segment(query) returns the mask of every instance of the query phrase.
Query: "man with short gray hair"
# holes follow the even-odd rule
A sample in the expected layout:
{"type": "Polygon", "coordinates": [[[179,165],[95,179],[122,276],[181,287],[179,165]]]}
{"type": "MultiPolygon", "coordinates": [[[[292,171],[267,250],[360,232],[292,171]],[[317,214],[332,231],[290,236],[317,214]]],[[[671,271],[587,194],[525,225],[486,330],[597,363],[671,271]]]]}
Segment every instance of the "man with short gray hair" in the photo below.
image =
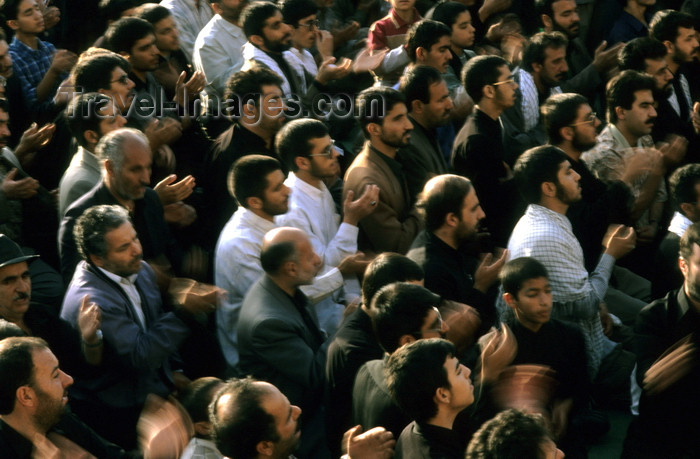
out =
{"type": "Polygon", "coordinates": [[[174,389],[172,358],[190,333],[189,323],[193,320],[192,314],[212,312],[215,306],[187,295],[178,297],[170,312],[165,312],[154,270],[144,261],[141,244],[126,210],[119,205],[101,205],[88,208],[74,224],[75,245],[83,260],[78,265],[64,300],[60,316],[76,328],[81,299],[87,294],[100,305],[104,350],[101,368],[80,378],[72,393],[74,410],[100,434],[128,450],[136,446],[136,422],[149,392],[165,397],[174,389]]]}
{"type": "Polygon", "coordinates": [[[171,263],[175,266],[179,266],[181,256],[164,218],[163,207],[157,193],[150,187],[152,156],[147,137],[136,129],[124,128],[105,135],[96,146],[96,154],[102,162],[102,179],[92,190],[72,204],[66,211],[59,229],[59,246],[61,262],[61,272],[66,283],[70,281],[79,259],[73,234],[76,219],[89,207],[102,204],[115,204],[129,210],[143,248],[145,259],[169,267],[171,263]]]}

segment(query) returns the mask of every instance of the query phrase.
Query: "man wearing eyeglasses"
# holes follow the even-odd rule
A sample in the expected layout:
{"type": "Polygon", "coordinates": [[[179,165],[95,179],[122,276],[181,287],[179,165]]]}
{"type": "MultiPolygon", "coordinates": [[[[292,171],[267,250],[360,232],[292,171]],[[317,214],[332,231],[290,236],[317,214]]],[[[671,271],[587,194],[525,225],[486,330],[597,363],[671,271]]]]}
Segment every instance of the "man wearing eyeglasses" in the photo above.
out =
{"type": "Polygon", "coordinates": [[[482,206],[487,216],[486,223],[496,246],[505,247],[512,228],[517,220],[516,204],[520,201],[512,181],[512,171],[505,161],[505,152],[501,114],[515,104],[518,85],[514,80],[507,62],[503,58],[496,56],[479,56],[468,61],[463,70],[463,83],[467,93],[476,103],[474,111],[469,117],[455,139],[451,162],[456,173],[470,179],[481,201],[482,206]]]}
{"type": "MultiPolygon", "coordinates": [[[[566,213],[571,223],[573,232],[582,247],[586,269],[593,272],[600,256],[600,244],[610,225],[631,224],[631,211],[634,200],[631,189],[631,185],[621,180],[606,183],[595,177],[581,157],[584,151],[591,149],[597,144],[596,132],[601,123],[585,97],[578,94],[566,93],[550,97],[543,105],[541,110],[544,126],[551,144],[560,148],[567,156],[573,170],[581,176],[579,183],[582,191],[582,199],[571,204],[566,213]]],[[[612,273],[615,287],[609,286],[605,298],[610,310],[626,324],[632,325],[637,314],[650,298],[651,287],[649,281],[622,267],[615,266],[612,273]]],[[[628,166],[630,176],[635,176],[642,172],[643,164],[631,162],[628,166]]]]}
{"type": "Polygon", "coordinates": [[[568,41],[561,32],[540,32],[531,37],[523,52],[520,67],[514,74],[515,79],[519,86],[516,93],[516,102],[514,106],[505,110],[502,117],[506,141],[506,160],[511,167],[522,152],[528,149],[545,143],[545,136],[539,114],[539,108],[546,99],[551,95],[563,92],[559,84],[567,77],[568,65],[566,59],[566,49],[568,41]]]}
{"type": "MultiPolygon", "coordinates": [[[[291,121],[283,127],[276,137],[277,153],[291,171],[284,183],[292,191],[289,204],[289,211],[276,217],[276,222],[282,226],[290,226],[304,230],[309,237],[316,253],[322,257],[321,273],[325,273],[338,266],[344,257],[353,255],[357,252],[358,222],[375,210],[379,192],[378,185],[367,186],[362,195],[354,201],[354,193],[348,193],[344,202],[342,221],[336,210],[334,201],[326,184],[336,180],[340,172],[338,162],[339,152],[329,134],[327,126],[319,120],[304,119],[291,121]]],[[[333,295],[314,305],[321,326],[332,336],[342,320],[344,309],[343,301],[349,302],[359,297],[360,287],[357,277],[359,273],[349,273],[345,278],[345,296],[333,295]]],[[[358,266],[364,273],[365,264],[358,266]]]]}

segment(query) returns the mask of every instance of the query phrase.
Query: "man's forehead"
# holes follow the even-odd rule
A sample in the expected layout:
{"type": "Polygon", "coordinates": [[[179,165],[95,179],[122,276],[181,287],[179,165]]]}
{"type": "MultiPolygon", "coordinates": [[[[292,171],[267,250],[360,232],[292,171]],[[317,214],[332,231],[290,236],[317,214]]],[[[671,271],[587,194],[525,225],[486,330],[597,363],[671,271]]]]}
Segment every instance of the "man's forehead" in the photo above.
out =
{"type": "Polygon", "coordinates": [[[552,3],[552,9],[555,14],[559,13],[560,14],[572,10],[576,9],[576,2],[573,0],[558,0],[552,3]]]}
{"type": "Polygon", "coordinates": [[[635,91],[634,94],[634,103],[641,103],[652,102],[652,104],[654,100],[653,95],[651,90],[645,89],[643,90],[635,91]]]}
{"type": "Polygon", "coordinates": [[[23,273],[28,271],[28,264],[26,261],[22,261],[22,262],[10,264],[2,267],[0,267],[0,280],[5,279],[3,278],[14,276],[18,276],[23,273]]]}

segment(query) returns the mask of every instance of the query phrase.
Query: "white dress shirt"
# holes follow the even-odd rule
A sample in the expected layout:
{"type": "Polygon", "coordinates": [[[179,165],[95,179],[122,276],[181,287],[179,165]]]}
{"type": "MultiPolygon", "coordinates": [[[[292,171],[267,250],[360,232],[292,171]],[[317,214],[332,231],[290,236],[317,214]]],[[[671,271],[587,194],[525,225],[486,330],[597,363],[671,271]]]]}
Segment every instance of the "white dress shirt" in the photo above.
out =
{"type": "Polygon", "coordinates": [[[205,74],[207,82],[205,89],[207,97],[223,97],[226,83],[230,76],[241,69],[244,63],[242,47],[247,41],[241,28],[229,22],[217,14],[206,24],[197,37],[194,46],[192,60],[196,69],[201,71],[205,74]]]}
{"type": "Polygon", "coordinates": [[[177,26],[179,34],[180,46],[185,53],[188,59],[192,59],[195,40],[200,32],[211,19],[214,14],[208,0],[161,0],[160,5],[168,9],[171,13],[177,26]]]}
{"type": "Polygon", "coordinates": [[[147,330],[147,325],[141,302],[141,297],[136,287],[135,282],[139,274],[137,273],[125,278],[99,267],[100,271],[113,281],[119,285],[129,298],[138,319],[139,324],[144,331],[147,330]]]}

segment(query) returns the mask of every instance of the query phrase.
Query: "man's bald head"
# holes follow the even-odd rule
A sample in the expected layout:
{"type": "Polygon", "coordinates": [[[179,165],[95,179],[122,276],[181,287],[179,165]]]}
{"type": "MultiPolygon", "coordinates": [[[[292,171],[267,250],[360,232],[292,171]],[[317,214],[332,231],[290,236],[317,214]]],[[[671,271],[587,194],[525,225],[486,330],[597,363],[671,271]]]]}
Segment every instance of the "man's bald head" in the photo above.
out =
{"type": "Polygon", "coordinates": [[[266,234],[263,240],[261,255],[261,264],[265,272],[269,274],[277,274],[282,266],[287,262],[298,259],[298,246],[305,241],[308,242],[308,238],[304,232],[296,228],[288,227],[274,228],[266,234]]]}
{"type": "Polygon", "coordinates": [[[445,174],[434,177],[427,182],[419,196],[416,205],[423,215],[427,230],[432,232],[442,227],[448,214],[453,213],[459,216],[466,197],[472,190],[472,185],[469,180],[461,176],[450,174],[445,174]]]}

